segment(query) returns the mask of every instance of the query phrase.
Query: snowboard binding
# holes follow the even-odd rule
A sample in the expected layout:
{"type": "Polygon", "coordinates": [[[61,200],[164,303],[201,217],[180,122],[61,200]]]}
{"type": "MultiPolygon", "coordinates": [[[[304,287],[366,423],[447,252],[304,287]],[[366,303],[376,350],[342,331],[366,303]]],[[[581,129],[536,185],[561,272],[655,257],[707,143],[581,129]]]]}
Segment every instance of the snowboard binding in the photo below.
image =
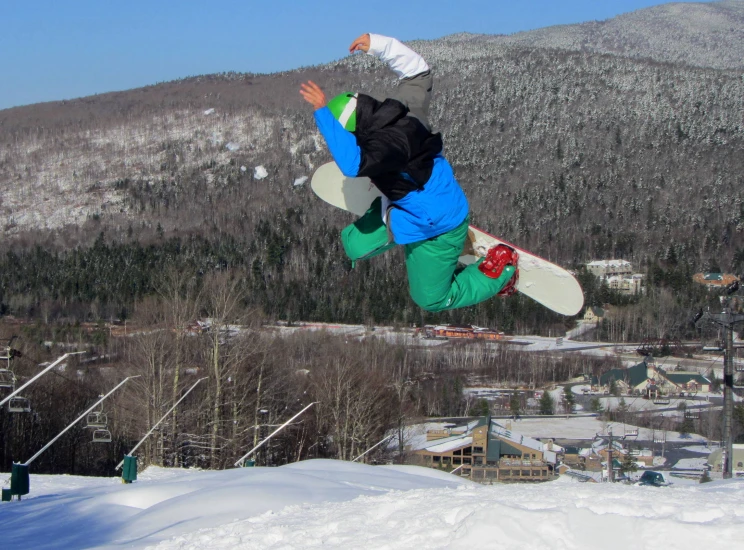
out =
{"type": "Polygon", "coordinates": [[[518,273],[517,264],[519,256],[516,250],[502,244],[500,244],[489,249],[484,259],[477,268],[487,277],[496,279],[500,277],[505,267],[510,265],[515,268],[514,274],[498,294],[500,296],[511,296],[517,291],[516,286],[518,279],[518,273]]]}

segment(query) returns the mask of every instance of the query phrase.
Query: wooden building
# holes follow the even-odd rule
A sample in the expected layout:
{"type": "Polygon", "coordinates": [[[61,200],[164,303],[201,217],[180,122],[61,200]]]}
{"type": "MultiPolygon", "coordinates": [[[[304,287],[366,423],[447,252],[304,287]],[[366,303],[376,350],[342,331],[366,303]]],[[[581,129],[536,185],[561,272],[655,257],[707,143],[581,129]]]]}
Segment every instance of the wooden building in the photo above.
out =
{"type": "Polygon", "coordinates": [[[556,474],[557,454],[564,450],[551,442],[545,443],[520,435],[492,421],[487,416],[469,426],[465,433],[430,440],[421,448],[414,451],[414,461],[420,465],[448,470],[478,482],[487,483],[497,481],[546,481],[554,478],[556,474]]]}

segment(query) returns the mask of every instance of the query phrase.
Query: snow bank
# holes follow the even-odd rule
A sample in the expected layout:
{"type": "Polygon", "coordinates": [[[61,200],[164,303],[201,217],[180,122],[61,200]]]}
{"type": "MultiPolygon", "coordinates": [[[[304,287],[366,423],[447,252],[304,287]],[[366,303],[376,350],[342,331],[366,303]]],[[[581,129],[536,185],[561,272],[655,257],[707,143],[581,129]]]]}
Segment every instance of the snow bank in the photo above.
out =
{"type": "Polygon", "coordinates": [[[113,545],[141,548],[171,537],[240,520],[278,512],[289,506],[347,501],[360,497],[413,489],[453,487],[470,482],[448,474],[418,467],[402,468],[374,467],[356,463],[327,460],[313,460],[275,468],[246,468],[221,471],[156,470],[156,475],[143,475],[139,482],[123,486],[117,478],[85,478],[66,476],[31,476],[31,493],[20,502],[7,503],[0,507],[0,523],[3,527],[3,548],[33,548],[37,550],[48,548],[86,548],[113,545]]]}
{"type": "Polygon", "coordinates": [[[532,484],[477,485],[439,471],[411,466],[375,467],[329,460],[313,460],[276,468],[245,468],[218,472],[148,469],[134,485],[121,485],[116,479],[32,475],[32,498],[0,505],[0,523],[3,527],[3,549],[87,548],[228,549],[405,549],[538,548],[596,549],[598,544],[609,550],[676,548],[693,549],[711,547],[736,548],[744,528],[744,479],[658,488],[618,484],[577,483],[566,477],[552,483],[532,484]]]}
{"type": "Polygon", "coordinates": [[[743,481],[726,484],[718,483],[676,489],[603,484],[553,483],[534,485],[461,486],[457,489],[427,489],[358,498],[350,502],[294,507],[163,541],[156,548],[160,550],[208,548],[217,549],[380,549],[470,549],[474,548],[533,549],[548,548],[613,550],[674,548],[685,549],[709,547],[712,540],[719,548],[736,547],[744,521],[736,508],[742,504],[743,481]]]}

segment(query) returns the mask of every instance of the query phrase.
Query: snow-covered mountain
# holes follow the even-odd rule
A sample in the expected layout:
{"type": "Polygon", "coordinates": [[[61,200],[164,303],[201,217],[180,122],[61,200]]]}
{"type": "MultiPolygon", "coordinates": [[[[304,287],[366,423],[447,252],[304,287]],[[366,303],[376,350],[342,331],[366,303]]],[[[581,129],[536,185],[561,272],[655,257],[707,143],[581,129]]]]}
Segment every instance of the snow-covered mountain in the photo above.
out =
{"type": "MultiPolygon", "coordinates": [[[[740,0],[724,0],[712,3],[668,3],[620,15],[609,20],[585,22],[580,24],[555,26],[503,36],[476,35],[464,33],[446,37],[442,42],[448,44],[449,48],[440,46],[438,40],[431,47],[432,55],[452,56],[456,61],[479,55],[487,48],[495,50],[500,47],[545,48],[613,55],[709,68],[741,70],[744,66],[744,3],[740,0]]],[[[425,46],[426,42],[417,43],[425,46]]]]}
{"type": "MultiPolygon", "coordinates": [[[[611,239],[624,232],[639,258],[669,243],[679,244],[678,257],[696,250],[713,251],[725,259],[735,256],[730,235],[742,225],[740,171],[744,134],[740,113],[744,90],[740,75],[744,57],[744,1],[728,0],[724,2],[665,4],[603,21],[547,28],[508,36],[460,35],[413,43],[436,69],[437,83],[431,119],[444,134],[446,152],[482,226],[532,249],[546,233],[562,247],[551,255],[560,261],[586,246],[584,236],[604,227],[611,239]]],[[[36,231],[30,241],[55,241],[63,247],[90,239],[102,231],[134,238],[193,231],[245,236],[272,211],[313,211],[312,192],[298,184],[329,156],[297,91],[301,81],[312,78],[329,90],[358,89],[384,95],[394,85],[390,73],[369,56],[353,56],[330,64],[271,75],[227,74],[202,76],[128,91],[0,111],[0,210],[5,238],[36,231]]]]}

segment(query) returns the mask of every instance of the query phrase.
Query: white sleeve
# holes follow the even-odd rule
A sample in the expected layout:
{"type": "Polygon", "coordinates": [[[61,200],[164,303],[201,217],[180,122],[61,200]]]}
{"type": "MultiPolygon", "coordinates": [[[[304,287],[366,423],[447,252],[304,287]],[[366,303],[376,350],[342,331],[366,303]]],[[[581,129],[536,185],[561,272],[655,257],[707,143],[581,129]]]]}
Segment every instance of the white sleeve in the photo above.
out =
{"type": "Polygon", "coordinates": [[[387,63],[400,79],[412,77],[430,70],[425,60],[418,54],[394,38],[384,36],[370,33],[370,47],[367,53],[375,56],[387,63]]]}

